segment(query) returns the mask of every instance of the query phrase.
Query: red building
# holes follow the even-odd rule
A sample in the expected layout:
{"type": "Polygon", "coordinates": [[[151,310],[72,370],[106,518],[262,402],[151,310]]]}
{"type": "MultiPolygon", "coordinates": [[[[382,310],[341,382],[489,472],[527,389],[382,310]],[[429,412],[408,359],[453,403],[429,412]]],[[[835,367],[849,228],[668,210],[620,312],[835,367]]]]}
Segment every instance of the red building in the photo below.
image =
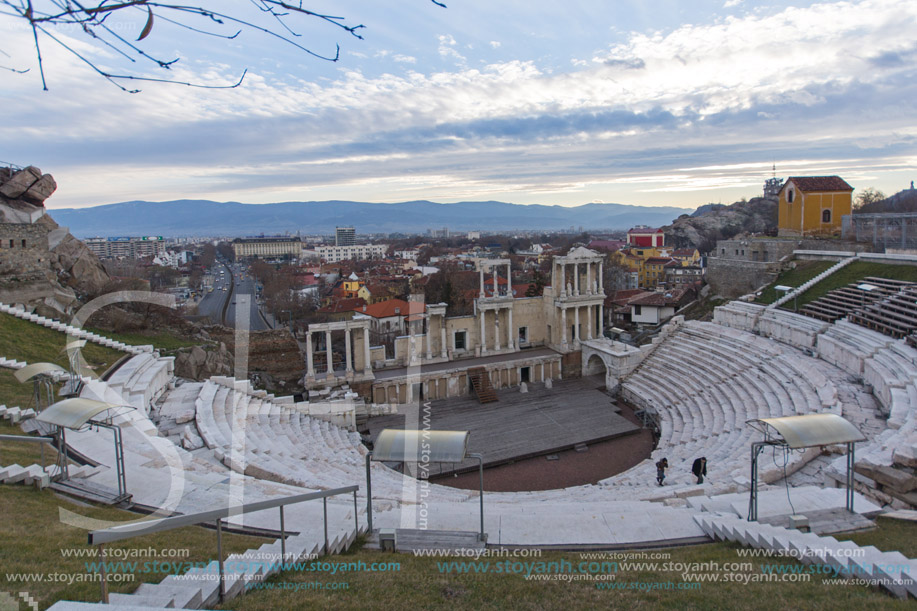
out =
{"type": "Polygon", "coordinates": [[[642,247],[660,247],[664,246],[664,233],[662,229],[645,227],[637,227],[630,229],[627,233],[627,244],[631,246],[642,247]]]}

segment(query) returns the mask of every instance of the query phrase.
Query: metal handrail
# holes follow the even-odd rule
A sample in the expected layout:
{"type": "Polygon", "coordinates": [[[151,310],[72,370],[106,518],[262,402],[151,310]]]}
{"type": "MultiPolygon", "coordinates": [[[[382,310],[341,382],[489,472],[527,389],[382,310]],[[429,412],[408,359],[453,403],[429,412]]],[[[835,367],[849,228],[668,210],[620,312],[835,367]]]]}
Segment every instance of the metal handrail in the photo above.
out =
{"type": "Polygon", "coordinates": [[[287,505],[321,498],[323,502],[324,542],[324,554],[329,552],[327,516],[327,499],[332,496],[349,493],[353,493],[355,533],[359,531],[357,496],[358,485],[344,487],[261,501],[201,512],[125,524],[88,532],[88,545],[98,545],[98,554],[101,578],[102,603],[108,603],[108,592],[103,549],[105,544],[113,542],[199,524],[215,522],[217,537],[217,551],[220,581],[220,602],[225,598],[225,578],[222,554],[222,519],[252,512],[275,508],[279,508],[280,524],[281,556],[286,561],[284,516],[283,507],[287,505]]]}
{"type": "Polygon", "coordinates": [[[43,470],[45,467],[45,457],[44,450],[45,444],[54,444],[57,440],[52,437],[37,437],[21,435],[0,435],[0,441],[27,442],[39,443],[42,444],[40,448],[41,452],[41,466],[43,470]]]}

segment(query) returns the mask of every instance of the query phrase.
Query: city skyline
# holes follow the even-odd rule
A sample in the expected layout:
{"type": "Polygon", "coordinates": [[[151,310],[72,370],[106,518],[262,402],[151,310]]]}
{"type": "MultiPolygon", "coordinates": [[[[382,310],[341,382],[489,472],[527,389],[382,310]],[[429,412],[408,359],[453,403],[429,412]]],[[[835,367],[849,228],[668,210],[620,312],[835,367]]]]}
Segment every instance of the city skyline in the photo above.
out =
{"type": "MultiPolygon", "coordinates": [[[[612,9],[592,1],[533,7],[519,2],[450,4],[447,10],[421,0],[384,8],[361,2],[341,10],[350,25],[366,24],[361,41],[338,29],[299,21],[310,49],[330,53],[340,43],[340,62],[327,63],[247,31],[234,41],[199,40],[158,20],[143,47],[166,58],[183,57],[169,73],[128,65],[138,74],[214,84],[232,83],[248,68],[243,85],[232,90],[207,90],[144,82],[138,95],[124,94],[47,40],[42,47],[50,91],[42,92],[29,31],[1,16],[3,66],[31,70],[28,74],[0,73],[7,119],[0,128],[0,161],[36,165],[53,174],[60,185],[48,208],[80,207],[134,200],[207,199],[253,203],[320,200],[391,202],[425,199],[447,203],[475,200],[570,206],[594,202],[691,207],[756,195],[776,164],[776,176],[838,174],[859,190],[875,186],[889,195],[911,184],[917,165],[913,30],[917,30],[917,7],[883,0],[808,3],[728,1],[681,4],[674,2],[617,3],[612,9]]],[[[122,69],[126,63],[62,30],[61,38],[105,67],[122,69]]],[[[126,38],[138,38],[146,13],[121,18],[126,38]]]]}

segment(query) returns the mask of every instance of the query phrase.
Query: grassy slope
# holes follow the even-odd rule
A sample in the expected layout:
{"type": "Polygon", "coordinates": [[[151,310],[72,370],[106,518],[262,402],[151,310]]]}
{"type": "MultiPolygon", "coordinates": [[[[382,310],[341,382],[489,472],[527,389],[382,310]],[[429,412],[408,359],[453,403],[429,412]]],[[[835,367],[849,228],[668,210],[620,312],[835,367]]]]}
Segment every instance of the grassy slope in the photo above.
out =
{"type": "Polygon", "coordinates": [[[917,282],[917,266],[909,265],[899,265],[860,261],[857,261],[838,271],[799,296],[798,304],[800,308],[804,305],[820,298],[832,290],[843,287],[869,276],[913,282],[917,282]]]}
{"type": "Polygon", "coordinates": [[[87,330],[112,339],[131,345],[142,345],[151,344],[158,350],[163,353],[169,352],[186,347],[192,347],[200,344],[200,341],[186,339],[181,337],[166,333],[119,333],[86,327],[87,330]]]}
{"type": "MultiPolygon", "coordinates": [[[[0,357],[13,358],[30,363],[41,362],[52,362],[64,367],[68,366],[67,355],[63,352],[67,339],[65,334],[44,327],[35,323],[19,319],[7,314],[0,314],[0,357]]],[[[88,364],[100,374],[122,356],[122,352],[88,342],[81,351],[88,364]]]]}
{"type": "MultiPolygon", "coordinates": [[[[0,516],[4,517],[0,535],[0,592],[15,592],[26,591],[39,601],[41,608],[45,608],[55,601],[62,599],[98,602],[100,594],[99,582],[79,581],[70,584],[58,582],[52,583],[10,578],[10,573],[55,573],[68,575],[70,579],[86,579],[87,570],[84,564],[92,559],[63,557],[61,549],[90,549],[86,542],[87,531],[61,522],[59,518],[59,507],[99,520],[122,521],[136,519],[141,516],[109,507],[81,507],[57,496],[49,490],[38,491],[28,486],[0,486],[0,516]]],[[[189,556],[180,558],[138,558],[139,562],[162,560],[189,562],[209,562],[216,559],[216,532],[196,526],[181,529],[111,544],[111,548],[130,549],[176,549],[189,550],[189,556]]],[[[267,539],[224,533],[222,541],[224,556],[261,546],[267,539]]],[[[110,582],[110,592],[132,592],[140,582],[160,582],[169,572],[145,573],[138,571],[134,582],[110,582]]]]}
{"type": "MultiPolygon", "coordinates": [[[[875,262],[857,261],[843,268],[817,284],[798,297],[797,302],[799,308],[808,303],[817,300],[832,290],[843,287],[869,276],[917,282],[917,266],[888,264],[875,262]]],[[[780,275],[775,282],[766,288],[755,302],[766,304],[772,303],[779,297],[773,287],[779,285],[797,287],[834,265],[835,261],[799,261],[796,268],[780,275]]],[[[792,301],[786,305],[792,308],[792,301]]]]}
{"type": "Polygon", "coordinates": [[[770,304],[780,297],[774,289],[775,286],[780,285],[795,287],[800,286],[820,273],[826,270],[837,262],[831,261],[798,261],[796,267],[779,275],[775,282],[770,285],[763,290],[761,295],[756,301],[757,303],[770,304]]]}
{"type": "MultiPolygon", "coordinates": [[[[578,609],[582,608],[671,609],[900,609],[911,608],[907,602],[898,601],[880,592],[860,586],[825,584],[821,575],[812,575],[810,583],[739,582],[701,583],[699,589],[675,590],[682,581],[682,570],[643,569],[595,570],[598,574],[613,572],[618,584],[672,584],[672,588],[643,591],[632,589],[611,591],[598,588],[595,581],[530,581],[521,574],[448,573],[440,570],[440,563],[471,560],[467,558],[434,559],[356,549],[330,560],[349,563],[400,562],[400,570],[385,572],[355,571],[285,573],[270,580],[278,589],[254,590],[222,607],[244,611],[326,608],[359,610],[401,608],[464,610],[512,608],[517,609],[578,609]],[[335,584],[347,583],[346,590],[335,584]]],[[[751,570],[738,570],[739,574],[761,576],[763,564],[799,564],[790,559],[739,558],[736,544],[717,543],[706,545],[664,549],[672,557],[658,562],[719,563],[720,569],[697,570],[698,573],[727,575],[726,563],[752,562],[751,570]]],[[[546,551],[541,558],[521,558],[516,561],[570,562],[574,567],[584,560],[579,553],[546,551]]],[[[491,566],[506,559],[492,558],[491,566]]]]}

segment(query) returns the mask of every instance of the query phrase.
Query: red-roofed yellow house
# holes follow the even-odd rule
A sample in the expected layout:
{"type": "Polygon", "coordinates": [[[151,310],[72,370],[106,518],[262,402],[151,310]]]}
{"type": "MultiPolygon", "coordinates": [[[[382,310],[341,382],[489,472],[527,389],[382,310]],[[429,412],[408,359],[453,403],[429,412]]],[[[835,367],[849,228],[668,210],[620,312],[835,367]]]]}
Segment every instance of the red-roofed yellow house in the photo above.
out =
{"type": "Polygon", "coordinates": [[[848,183],[838,176],[817,176],[813,177],[789,177],[779,192],[778,211],[778,235],[784,236],[828,235],[840,233],[842,216],[852,214],[852,188],[848,183]]]}

